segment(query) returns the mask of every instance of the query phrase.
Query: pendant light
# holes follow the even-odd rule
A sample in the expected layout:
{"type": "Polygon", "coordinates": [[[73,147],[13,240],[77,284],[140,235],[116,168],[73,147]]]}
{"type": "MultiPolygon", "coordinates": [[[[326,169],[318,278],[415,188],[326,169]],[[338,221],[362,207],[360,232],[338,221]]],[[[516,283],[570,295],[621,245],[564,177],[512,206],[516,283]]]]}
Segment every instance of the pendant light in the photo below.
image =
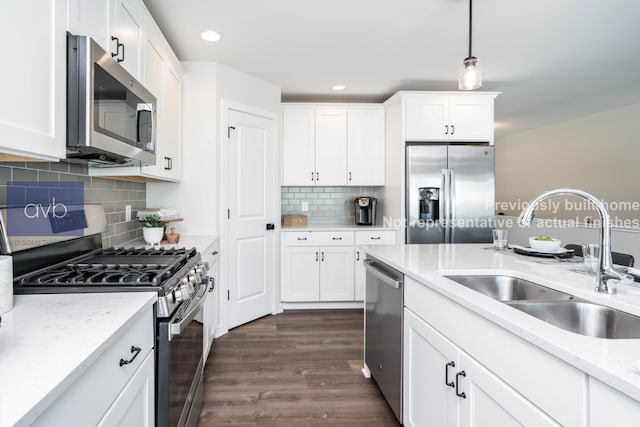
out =
{"type": "Polygon", "coordinates": [[[459,90],[473,90],[481,87],[482,83],[482,71],[478,59],[472,55],[472,0],[469,0],[469,52],[468,57],[463,60],[463,67],[459,75],[458,86],[459,90]]]}

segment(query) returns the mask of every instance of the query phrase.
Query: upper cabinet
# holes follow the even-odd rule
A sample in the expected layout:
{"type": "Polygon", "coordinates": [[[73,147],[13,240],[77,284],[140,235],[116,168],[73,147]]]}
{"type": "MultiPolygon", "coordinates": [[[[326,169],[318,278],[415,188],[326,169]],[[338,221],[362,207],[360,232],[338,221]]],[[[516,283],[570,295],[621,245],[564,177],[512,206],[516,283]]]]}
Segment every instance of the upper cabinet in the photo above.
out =
{"type": "Polygon", "coordinates": [[[309,186],[313,185],[332,186],[361,185],[384,185],[384,108],[379,104],[283,104],[282,117],[283,158],[282,185],[309,186]]]}
{"type": "Polygon", "coordinates": [[[140,80],[141,50],[143,35],[143,26],[148,14],[141,1],[137,0],[110,0],[111,15],[110,24],[110,49],[105,49],[111,52],[112,56],[133,76],[140,80]]]}
{"type": "Polygon", "coordinates": [[[3,100],[0,104],[0,160],[6,161],[36,159],[55,161],[65,158],[66,150],[66,7],[65,2],[56,0],[36,0],[27,2],[9,1],[0,2],[0,34],[6,42],[3,47],[3,57],[17,59],[18,63],[6,62],[0,73],[0,90],[3,100]]]}
{"type": "Polygon", "coordinates": [[[152,180],[179,181],[181,177],[181,117],[182,67],[157,25],[141,0],[96,0],[89,2],[81,0],[68,0],[68,31],[74,34],[89,35],[117,60],[126,70],[143,84],[157,98],[156,113],[156,165],[100,168],[96,167],[89,168],[89,175],[117,177],[139,180],[152,180]]]}
{"type": "Polygon", "coordinates": [[[405,126],[405,141],[463,142],[493,142],[494,112],[494,99],[499,94],[492,92],[423,92],[404,94],[405,126]]]}

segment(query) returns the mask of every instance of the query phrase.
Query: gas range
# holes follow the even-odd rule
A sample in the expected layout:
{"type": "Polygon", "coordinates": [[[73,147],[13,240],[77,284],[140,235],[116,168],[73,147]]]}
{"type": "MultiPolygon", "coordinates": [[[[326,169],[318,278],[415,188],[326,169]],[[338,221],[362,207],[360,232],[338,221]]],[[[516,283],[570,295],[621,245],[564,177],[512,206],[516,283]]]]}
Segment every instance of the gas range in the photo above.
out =
{"type": "Polygon", "coordinates": [[[98,249],[83,255],[27,273],[16,278],[13,291],[18,294],[51,293],[123,292],[154,291],[158,293],[157,316],[161,318],[169,317],[182,302],[190,299],[196,292],[199,284],[203,283],[206,266],[200,260],[200,255],[195,248],[174,248],[168,249],[158,248],[118,248],[98,249]]]}
{"type": "Polygon", "coordinates": [[[32,207],[22,206],[0,208],[0,249],[13,257],[14,294],[85,293],[97,293],[150,291],[158,294],[158,300],[155,307],[155,423],[157,427],[180,426],[194,427],[197,423],[203,397],[203,325],[195,318],[203,305],[209,279],[205,275],[207,268],[196,249],[134,248],[102,248],[101,233],[108,229],[103,206],[98,204],[71,204],[38,217],[32,207]]]}

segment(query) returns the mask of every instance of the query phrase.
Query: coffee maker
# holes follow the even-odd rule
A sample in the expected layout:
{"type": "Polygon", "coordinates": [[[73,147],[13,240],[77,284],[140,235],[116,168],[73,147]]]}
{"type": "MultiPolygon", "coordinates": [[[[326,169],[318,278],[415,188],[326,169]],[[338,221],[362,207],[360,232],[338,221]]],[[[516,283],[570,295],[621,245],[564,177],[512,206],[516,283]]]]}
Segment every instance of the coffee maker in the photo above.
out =
{"type": "Polygon", "coordinates": [[[355,225],[374,225],[376,222],[376,208],[377,202],[376,198],[372,197],[359,197],[354,200],[355,206],[355,225]]]}

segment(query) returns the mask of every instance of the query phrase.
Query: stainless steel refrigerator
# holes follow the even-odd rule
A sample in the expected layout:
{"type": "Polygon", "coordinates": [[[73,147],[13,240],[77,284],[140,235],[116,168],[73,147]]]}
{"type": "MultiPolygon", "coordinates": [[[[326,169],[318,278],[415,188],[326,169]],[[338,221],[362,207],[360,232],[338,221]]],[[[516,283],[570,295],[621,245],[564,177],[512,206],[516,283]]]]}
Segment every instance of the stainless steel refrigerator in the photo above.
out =
{"type": "Polygon", "coordinates": [[[424,243],[483,243],[492,241],[495,193],[494,184],[494,150],[493,146],[420,144],[406,146],[406,242],[411,244],[424,243]]]}

